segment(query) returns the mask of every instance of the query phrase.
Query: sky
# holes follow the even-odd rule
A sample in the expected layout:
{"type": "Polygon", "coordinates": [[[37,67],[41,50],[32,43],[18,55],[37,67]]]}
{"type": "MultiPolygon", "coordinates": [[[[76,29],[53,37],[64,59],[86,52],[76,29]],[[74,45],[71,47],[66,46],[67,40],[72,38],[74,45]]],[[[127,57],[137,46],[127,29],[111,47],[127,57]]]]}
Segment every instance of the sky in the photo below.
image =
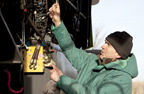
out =
{"type": "Polygon", "coordinates": [[[92,18],[92,27],[93,43],[94,47],[91,49],[101,49],[101,46],[104,42],[106,36],[112,32],[117,31],[126,31],[131,35],[133,36],[133,44],[132,53],[134,53],[137,59],[139,75],[135,78],[134,77],[133,81],[144,81],[144,42],[143,43],[144,37],[144,0],[100,0],[98,4],[94,5],[92,5],[92,9],[91,14],[92,18]]]}

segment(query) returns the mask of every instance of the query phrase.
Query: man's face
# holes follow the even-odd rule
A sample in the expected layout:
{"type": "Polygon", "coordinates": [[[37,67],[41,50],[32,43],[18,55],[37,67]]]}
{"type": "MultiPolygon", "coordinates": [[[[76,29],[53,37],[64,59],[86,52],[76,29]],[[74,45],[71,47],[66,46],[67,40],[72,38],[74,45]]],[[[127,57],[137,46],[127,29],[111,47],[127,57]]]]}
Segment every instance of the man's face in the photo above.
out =
{"type": "Polygon", "coordinates": [[[112,58],[113,59],[120,58],[120,56],[109,42],[107,40],[104,42],[106,43],[101,46],[102,50],[101,49],[100,57],[101,59],[106,58],[112,58]]]}

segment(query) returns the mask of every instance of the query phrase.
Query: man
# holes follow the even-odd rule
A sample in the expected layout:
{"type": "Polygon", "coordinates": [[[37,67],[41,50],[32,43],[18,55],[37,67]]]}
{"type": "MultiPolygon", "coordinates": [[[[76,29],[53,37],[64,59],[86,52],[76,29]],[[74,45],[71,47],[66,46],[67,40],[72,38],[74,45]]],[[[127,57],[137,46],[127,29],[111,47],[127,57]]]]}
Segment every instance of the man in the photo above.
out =
{"type": "Polygon", "coordinates": [[[49,10],[50,14],[49,15],[55,25],[51,28],[53,33],[54,33],[63,52],[72,65],[77,69],[78,75],[76,79],[77,80],[75,80],[64,75],[63,74],[55,65],[50,65],[54,68],[50,71],[51,80],[52,78],[57,84],[57,86],[67,94],[131,94],[132,92],[132,78],[136,77],[138,74],[136,60],[135,56],[131,52],[131,51],[133,44],[132,42],[133,38],[126,32],[116,32],[112,33],[106,37],[106,40],[104,45],[102,45],[102,50],[100,54],[101,55],[90,54],[86,53],[86,52],[75,47],[74,43],[69,35],[69,34],[66,28],[60,18],[60,8],[59,4],[53,4],[51,8],[49,10]]]}

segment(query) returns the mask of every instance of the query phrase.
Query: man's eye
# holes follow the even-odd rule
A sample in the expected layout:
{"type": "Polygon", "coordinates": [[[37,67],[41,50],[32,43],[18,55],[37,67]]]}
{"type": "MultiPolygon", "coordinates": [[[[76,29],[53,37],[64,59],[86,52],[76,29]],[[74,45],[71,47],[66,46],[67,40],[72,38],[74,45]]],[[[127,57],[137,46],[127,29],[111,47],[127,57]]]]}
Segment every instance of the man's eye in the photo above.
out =
{"type": "Polygon", "coordinates": [[[110,45],[110,43],[108,42],[104,42],[108,45],[110,45]]]}
{"type": "Polygon", "coordinates": [[[105,43],[106,44],[108,44],[107,40],[105,43]]]}

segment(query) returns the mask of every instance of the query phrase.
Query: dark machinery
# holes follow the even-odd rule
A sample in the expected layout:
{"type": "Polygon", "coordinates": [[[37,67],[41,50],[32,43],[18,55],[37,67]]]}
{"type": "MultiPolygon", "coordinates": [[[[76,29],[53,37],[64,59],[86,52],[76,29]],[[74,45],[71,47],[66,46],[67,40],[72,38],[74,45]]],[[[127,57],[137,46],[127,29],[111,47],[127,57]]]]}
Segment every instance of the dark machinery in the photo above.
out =
{"type": "MultiPolygon", "coordinates": [[[[1,30],[0,39],[1,44],[0,49],[0,67],[3,67],[0,71],[1,74],[8,74],[11,72],[15,72],[11,74],[17,73],[12,70],[16,69],[20,71],[18,71],[19,76],[20,76],[19,82],[23,81],[23,72],[26,73],[43,73],[44,71],[44,67],[46,67],[51,63],[55,63],[52,58],[52,52],[54,51],[52,46],[51,43],[57,43],[55,38],[53,34],[51,33],[50,26],[53,24],[51,20],[48,15],[48,10],[51,5],[56,2],[60,4],[61,8],[61,18],[65,24],[75,43],[78,48],[80,48],[84,49],[92,46],[91,29],[91,5],[92,1],[90,0],[0,0],[0,32],[1,30]]],[[[13,93],[19,90],[20,90],[20,88],[19,87],[15,89],[16,91],[12,90],[12,88],[7,88],[9,91],[3,89],[6,87],[0,89],[0,93],[6,93],[10,94],[10,91],[13,93]]],[[[0,85],[2,88],[3,86],[2,85],[7,82],[3,80],[3,84],[0,85]]],[[[23,94],[22,88],[21,89],[21,94],[22,92],[23,94]]],[[[21,82],[20,86],[21,88],[22,83],[21,82]]]]}

